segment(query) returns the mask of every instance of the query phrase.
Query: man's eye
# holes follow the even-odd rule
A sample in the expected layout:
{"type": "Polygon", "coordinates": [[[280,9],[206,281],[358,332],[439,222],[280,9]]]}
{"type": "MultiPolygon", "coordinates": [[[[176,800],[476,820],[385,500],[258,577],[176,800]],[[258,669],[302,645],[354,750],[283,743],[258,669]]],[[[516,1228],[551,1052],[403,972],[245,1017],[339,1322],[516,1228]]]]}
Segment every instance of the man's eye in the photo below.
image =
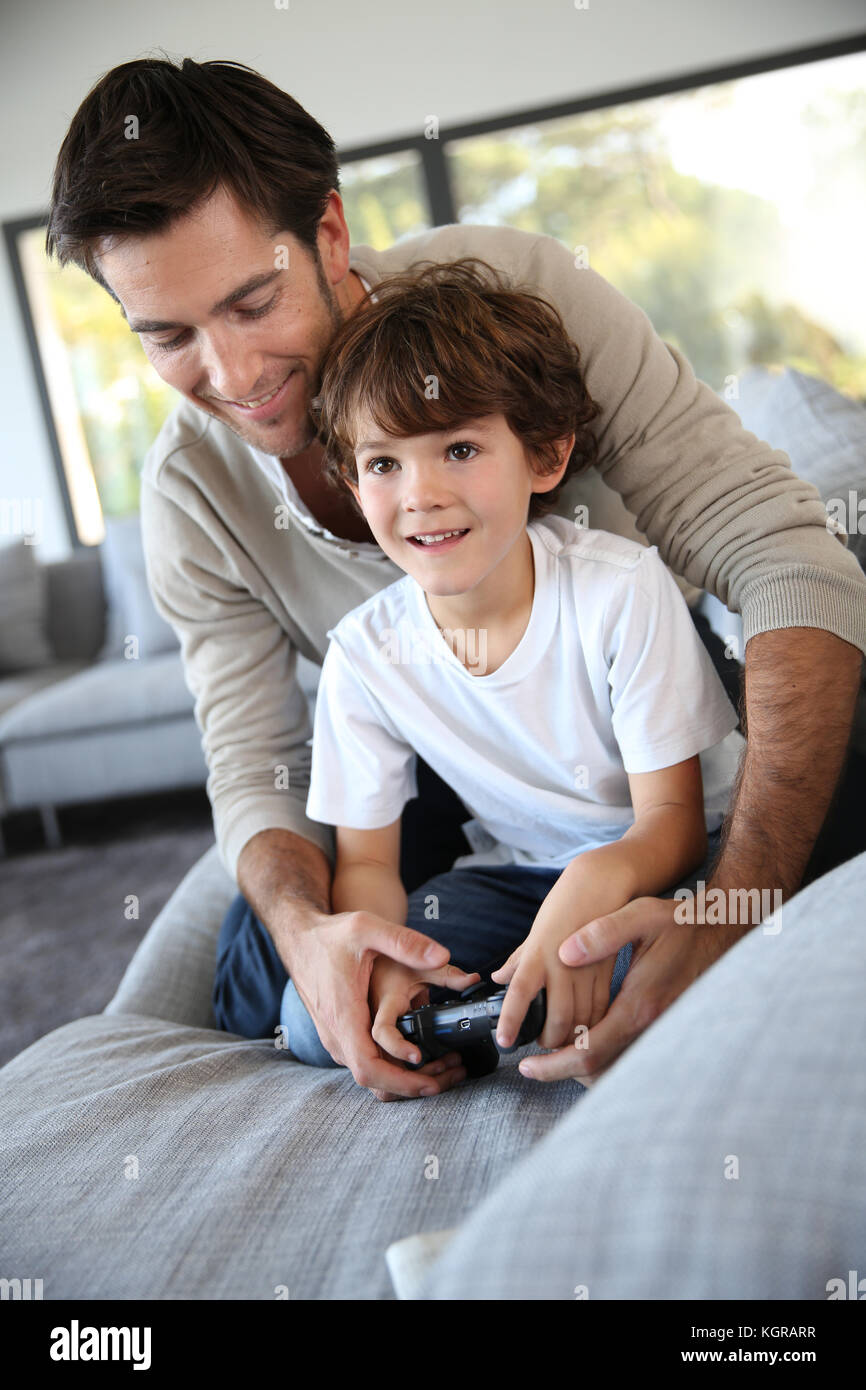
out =
{"type": "Polygon", "coordinates": [[[175,350],[181,346],[188,336],[188,330],[184,330],[173,339],[163,342],[164,341],[153,340],[149,345],[161,352],[170,352],[175,350]]]}
{"type": "Polygon", "coordinates": [[[271,310],[275,303],[277,298],[276,293],[264,304],[258,307],[250,308],[241,308],[237,306],[240,313],[249,318],[257,318],[263,316],[271,310]]]}
{"type": "MultiPolygon", "coordinates": [[[[160,352],[171,352],[181,347],[188,337],[189,330],[184,330],[173,339],[164,341],[156,340],[151,340],[150,345],[160,352]]],[[[238,312],[244,317],[254,319],[266,315],[274,306],[278,296],[274,295],[266,303],[260,306],[251,308],[238,308],[238,312]]]]}

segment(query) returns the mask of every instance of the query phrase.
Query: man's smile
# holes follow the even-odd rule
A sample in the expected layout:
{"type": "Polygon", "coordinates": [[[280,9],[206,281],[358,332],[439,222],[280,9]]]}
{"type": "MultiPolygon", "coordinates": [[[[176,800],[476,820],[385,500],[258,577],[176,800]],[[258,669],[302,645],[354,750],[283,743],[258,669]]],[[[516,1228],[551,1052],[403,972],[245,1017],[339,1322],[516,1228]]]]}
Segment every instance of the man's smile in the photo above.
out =
{"type": "Polygon", "coordinates": [[[268,392],[247,401],[241,401],[215,396],[202,397],[212,403],[227,406],[242,413],[245,418],[262,419],[274,414],[282,407],[289,388],[289,383],[296,374],[296,369],[292,369],[285,378],[268,392]]]}

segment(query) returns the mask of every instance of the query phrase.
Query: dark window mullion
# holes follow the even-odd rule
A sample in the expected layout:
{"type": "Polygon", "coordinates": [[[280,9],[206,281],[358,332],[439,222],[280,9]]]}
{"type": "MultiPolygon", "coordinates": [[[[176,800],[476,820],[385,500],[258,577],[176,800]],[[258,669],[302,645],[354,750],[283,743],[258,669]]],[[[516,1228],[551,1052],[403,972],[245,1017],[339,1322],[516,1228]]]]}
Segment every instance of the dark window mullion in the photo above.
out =
{"type": "Polygon", "coordinates": [[[456,222],[457,218],[451,183],[444,148],[444,142],[441,138],[431,139],[421,138],[416,146],[421,159],[431,221],[435,227],[456,222]]]}

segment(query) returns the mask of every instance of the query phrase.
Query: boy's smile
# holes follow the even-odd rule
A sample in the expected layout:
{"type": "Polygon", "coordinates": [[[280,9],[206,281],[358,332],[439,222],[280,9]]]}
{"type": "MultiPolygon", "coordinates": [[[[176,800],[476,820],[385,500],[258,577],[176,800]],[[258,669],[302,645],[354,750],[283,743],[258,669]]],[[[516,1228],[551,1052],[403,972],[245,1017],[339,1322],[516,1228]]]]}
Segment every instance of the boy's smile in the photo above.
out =
{"type": "Polygon", "coordinates": [[[354,448],[359,482],[349,484],[381,549],[425,590],[432,615],[441,626],[472,626],[494,622],[531,601],[533,585],[531,549],[526,528],[531,493],[551,490],[562,476],[574,440],[568,440],[561,468],[546,477],[533,472],[528,451],[501,414],[481,417],[447,430],[400,439],[385,435],[367,416],[357,422],[358,442],[354,448]]]}

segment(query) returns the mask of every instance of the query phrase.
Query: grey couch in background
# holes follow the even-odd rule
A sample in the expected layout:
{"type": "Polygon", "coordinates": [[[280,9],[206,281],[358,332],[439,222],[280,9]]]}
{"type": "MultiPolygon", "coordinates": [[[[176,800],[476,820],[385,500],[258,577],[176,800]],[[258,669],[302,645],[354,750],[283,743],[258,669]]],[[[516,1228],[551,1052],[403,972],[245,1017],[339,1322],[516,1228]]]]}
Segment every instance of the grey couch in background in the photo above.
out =
{"type": "Polygon", "coordinates": [[[142,630],[127,624],[127,614],[107,603],[100,552],[95,548],[77,550],[70,558],[45,566],[47,636],[52,660],[32,670],[12,673],[0,679],[0,814],[39,808],[49,846],[60,843],[55,807],[205,784],[207,771],[176,639],[168,626],[163,647],[146,646],[137,659],[123,658],[123,633],[142,630]]]}

